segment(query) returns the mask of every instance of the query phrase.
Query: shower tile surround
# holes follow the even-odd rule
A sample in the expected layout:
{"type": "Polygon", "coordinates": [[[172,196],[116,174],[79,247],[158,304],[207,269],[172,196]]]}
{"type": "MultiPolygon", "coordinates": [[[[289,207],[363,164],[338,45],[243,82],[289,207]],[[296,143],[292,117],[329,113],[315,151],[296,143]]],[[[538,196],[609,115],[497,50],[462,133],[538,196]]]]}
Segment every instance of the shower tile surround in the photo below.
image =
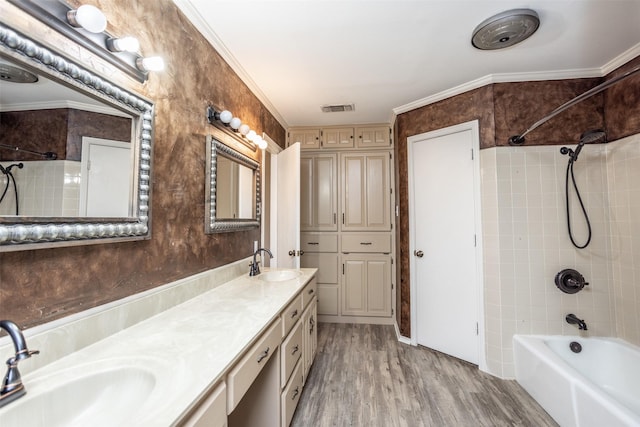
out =
{"type": "MultiPolygon", "coordinates": [[[[640,224],[631,220],[640,218],[640,133],[606,144],[586,145],[574,167],[576,180],[592,224],[593,238],[586,250],[572,247],[567,235],[564,182],[568,158],[560,154],[558,146],[495,147],[481,151],[481,162],[485,305],[487,362],[491,372],[506,378],[514,376],[512,334],[553,334],[576,335],[578,330],[564,321],[565,314],[574,313],[588,323],[589,335],[620,337],[634,344],[640,344],[640,293],[637,286],[640,275],[640,257],[632,251],[640,247],[640,224]],[[577,294],[567,295],[558,290],[553,281],[556,273],[565,268],[574,268],[583,274],[590,285],[577,294]]],[[[576,198],[572,202],[572,226],[577,243],[583,243],[586,238],[586,227],[576,198]]]]}

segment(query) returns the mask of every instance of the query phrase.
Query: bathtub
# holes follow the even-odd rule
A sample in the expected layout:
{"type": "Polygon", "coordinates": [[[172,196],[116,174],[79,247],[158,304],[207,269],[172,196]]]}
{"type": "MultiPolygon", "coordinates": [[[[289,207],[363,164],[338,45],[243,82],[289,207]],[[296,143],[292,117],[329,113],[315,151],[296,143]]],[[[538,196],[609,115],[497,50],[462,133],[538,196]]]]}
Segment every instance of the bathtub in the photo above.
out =
{"type": "Polygon", "coordinates": [[[576,426],[585,427],[640,426],[640,349],[621,340],[606,338],[584,338],[572,336],[539,336],[515,335],[513,340],[516,380],[562,427],[576,426]],[[569,348],[572,342],[580,343],[582,350],[576,354],[569,348]]]}

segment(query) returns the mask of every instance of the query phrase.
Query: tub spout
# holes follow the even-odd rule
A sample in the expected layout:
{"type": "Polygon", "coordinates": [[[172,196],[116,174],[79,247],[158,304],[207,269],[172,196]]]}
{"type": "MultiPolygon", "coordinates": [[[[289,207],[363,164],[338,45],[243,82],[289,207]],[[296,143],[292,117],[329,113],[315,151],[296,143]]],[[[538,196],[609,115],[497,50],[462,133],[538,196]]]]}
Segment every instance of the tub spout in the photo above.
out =
{"type": "Polygon", "coordinates": [[[588,330],[587,328],[587,324],[582,320],[578,318],[575,314],[568,314],[565,319],[569,324],[573,324],[578,325],[579,330],[584,330],[584,331],[588,330]]]}

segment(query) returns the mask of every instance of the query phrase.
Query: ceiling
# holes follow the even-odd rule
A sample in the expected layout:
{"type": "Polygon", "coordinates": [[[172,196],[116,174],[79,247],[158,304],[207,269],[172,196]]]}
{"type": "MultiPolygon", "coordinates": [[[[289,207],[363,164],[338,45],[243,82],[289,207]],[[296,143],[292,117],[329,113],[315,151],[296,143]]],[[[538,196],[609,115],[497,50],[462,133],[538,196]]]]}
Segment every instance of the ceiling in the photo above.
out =
{"type": "Polygon", "coordinates": [[[333,1],[313,0],[282,1],[276,0],[173,0],[176,4],[220,53],[284,126],[329,125],[390,122],[396,114],[493,82],[537,80],[602,76],[640,54],[640,0],[446,0],[396,1],[350,0],[333,1]],[[529,8],[537,11],[541,22],[538,31],[522,43],[501,50],[483,51],[474,48],[470,41],[474,28],[484,20],[498,13],[515,8],[529,8]],[[354,103],[355,112],[321,113],[321,105],[354,103]]]}

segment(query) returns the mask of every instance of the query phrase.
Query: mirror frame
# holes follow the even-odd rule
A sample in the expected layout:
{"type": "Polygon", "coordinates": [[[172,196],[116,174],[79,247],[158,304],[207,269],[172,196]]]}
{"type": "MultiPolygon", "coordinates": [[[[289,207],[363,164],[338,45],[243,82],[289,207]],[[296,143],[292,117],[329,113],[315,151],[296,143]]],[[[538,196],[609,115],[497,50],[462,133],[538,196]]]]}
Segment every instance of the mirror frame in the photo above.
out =
{"type": "Polygon", "coordinates": [[[131,115],[134,125],[132,145],[135,155],[132,189],[133,211],[136,216],[121,218],[79,217],[0,217],[0,252],[78,245],[149,239],[151,230],[150,213],[154,104],[149,101],[112,83],[56,53],[0,22],[0,56],[13,60],[30,70],[48,77],[131,115]]]}
{"type": "Polygon", "coordinates": [[[226,133],[214,131],[215,135],[206,135],[206,155],[207,163],[206,174],[205,205],[205,232],[209,234],[225,232],[232,232],[257,228],[260,226],[260,164],[256,161],[228,146],[220,141],[229,137],[226,133]],[[253,170],[255,181],[254,189],[255,197],[255,219],[216,219],[216,212],[217,158],[219,155],[249,168],[253,170]]]}

